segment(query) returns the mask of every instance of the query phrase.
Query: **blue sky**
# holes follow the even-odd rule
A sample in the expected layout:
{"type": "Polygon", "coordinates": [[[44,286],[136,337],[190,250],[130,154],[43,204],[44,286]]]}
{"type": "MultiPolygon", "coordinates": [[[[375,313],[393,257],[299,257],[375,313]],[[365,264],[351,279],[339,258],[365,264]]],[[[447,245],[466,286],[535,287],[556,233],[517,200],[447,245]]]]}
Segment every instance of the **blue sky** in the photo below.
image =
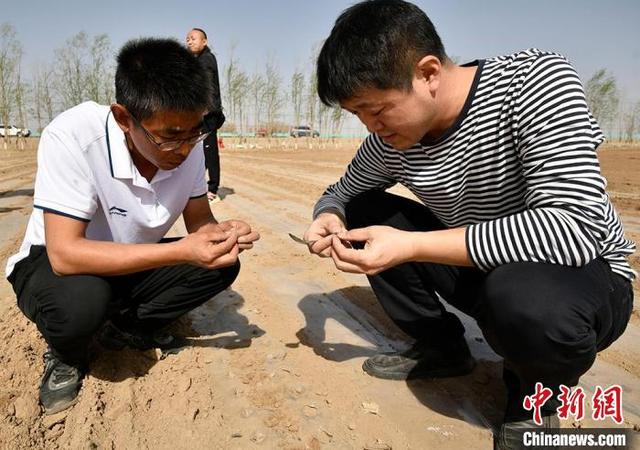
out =
{"type": "MultiPolygon", "coordinates": [[[[92,36],[99,33],[108,33],[115,50],[130,38],[144,36],[170,36],[183,40],[186,33],[193,26],[204,28],[208,33],[221,68],[227,63],[232,46],[241,66],[250,72],[264,64],[269,54],[273,56],[287,82],[295,67],[310,69],[310,56],[314,45],[318,45],[328,34],[337,15],[354,1],[331,0],[325,1],[261,0],[209,1],[192,2],[153,0],[72,0],[66,1],[0,0],[0,22],[9,22],[14,25],[25,50],[25,72],[38,61],[51,61],[54,49],[61,46],[67,38],[80,31],[86,31],[92,36]]],[[[570,59],[585,82],[598,68],[607,68],[615,75],[625,98],[640,100],[640,0],[596,1],[592,0],[484,1],[461,0],[441,1],[415,1],[432,19],[443,39],[447,52],[462,62],[532,47],[559,51],[570,59]]]]}

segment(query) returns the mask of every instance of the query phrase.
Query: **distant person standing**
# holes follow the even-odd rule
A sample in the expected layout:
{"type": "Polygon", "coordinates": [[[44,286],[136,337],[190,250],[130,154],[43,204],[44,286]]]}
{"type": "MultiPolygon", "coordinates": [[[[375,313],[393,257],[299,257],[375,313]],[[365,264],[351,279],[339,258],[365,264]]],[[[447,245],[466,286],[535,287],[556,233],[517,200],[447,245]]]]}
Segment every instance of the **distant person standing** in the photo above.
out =
{"type": "MultiPolygon", "coordinates": [[[[213,87],[213,111],[217,121],[215,126],[215,130],[219,129],[223,124],[225,119],[222,109],[217,61],[214,55],[208,46],[207,35],[205,31],[199,28],[193,28],[188,34],[186,38],[186,44],[191,53],[195,55],[210,74],[213,87]]],[[[204,140],[203,144],[205,159],[205,163],[208,173],[208,191],[207,196],[210,202],[216,199],[220,180],[220,167],[218,141],[216,131],[214,131],[204,140]]]]}

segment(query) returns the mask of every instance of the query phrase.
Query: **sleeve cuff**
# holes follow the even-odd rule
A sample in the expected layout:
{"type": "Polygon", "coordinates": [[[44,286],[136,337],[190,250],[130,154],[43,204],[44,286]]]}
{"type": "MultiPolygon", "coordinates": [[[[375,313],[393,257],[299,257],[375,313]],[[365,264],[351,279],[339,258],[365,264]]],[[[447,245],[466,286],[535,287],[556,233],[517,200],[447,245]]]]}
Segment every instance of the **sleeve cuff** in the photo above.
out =
{"type": "Polygon", "coordinates": [[[50,208],[45,206],[39,205],[34,204],[34,208],[40,209],[44,212],[51,213],[62,216],[88,223],[92,220],[88,218],[82,217],[78,215],[58,209],[50,208]]]}

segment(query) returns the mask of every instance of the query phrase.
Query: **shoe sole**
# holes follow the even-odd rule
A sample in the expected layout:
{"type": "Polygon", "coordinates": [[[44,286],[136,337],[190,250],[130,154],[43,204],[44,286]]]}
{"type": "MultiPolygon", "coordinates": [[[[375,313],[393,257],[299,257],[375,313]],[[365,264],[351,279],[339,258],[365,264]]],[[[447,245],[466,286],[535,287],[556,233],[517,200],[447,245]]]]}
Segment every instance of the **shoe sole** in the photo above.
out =
{"type": "Polygon", "coordinates": [[[397,371],[381,370],[370,364],[369,360],[365,360],[362,367],[365,372],[369,375],[376,378],[392,380],[405,380],[418,379],[441,378],[447,378],[467,375],[472,372],[476,364],[475,360],[471,359],[466,365],[454,368],[448,368],[428,370],[413,370],[409,372],[403,371],[397,371]]]}

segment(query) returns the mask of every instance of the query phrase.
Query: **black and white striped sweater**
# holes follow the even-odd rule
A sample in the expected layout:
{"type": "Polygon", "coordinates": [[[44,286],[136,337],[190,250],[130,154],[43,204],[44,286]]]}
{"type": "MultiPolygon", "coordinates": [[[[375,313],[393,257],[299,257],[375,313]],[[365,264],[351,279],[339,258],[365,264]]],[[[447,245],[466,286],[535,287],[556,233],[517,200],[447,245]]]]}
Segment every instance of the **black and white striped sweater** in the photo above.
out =
{"type": "Polygon", "coordinates": [[[344,212],[344,205],[357,194],[372,189],[385,189],[399,183],[407,187],[449,228],[467,227],[466,242],[470,258],[480,268],[486,271],[506,263],[524,261],[543,262],[572,266],[582,266],[600,255],[608,261],[613,271],[631,280],[636,276],[625,258],[635,250],[634,243],[624,238],[621,222],[605,191],[606,181],[601,175],[596,149],[605,138],[589,111],[578,75],[563,56],[530,48],[515,54],[474,62],[478,69],[468,99],[457,122],[438,141],[421,143],[408,150],[396,151],[373,133],[367,137],[340,180],[327,189],[314,208],[314,217],[330,207],[344,212]]]}

